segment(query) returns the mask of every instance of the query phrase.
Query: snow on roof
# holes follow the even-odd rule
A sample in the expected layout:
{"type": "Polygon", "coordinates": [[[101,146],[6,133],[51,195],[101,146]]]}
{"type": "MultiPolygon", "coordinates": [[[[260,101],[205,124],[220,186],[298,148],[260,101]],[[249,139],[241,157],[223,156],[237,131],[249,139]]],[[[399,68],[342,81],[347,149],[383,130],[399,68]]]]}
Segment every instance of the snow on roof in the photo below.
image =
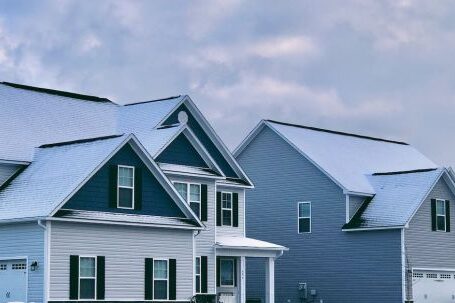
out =
{"type": "Polygon", "coordinates": [[[278,245],[271,243],[251,238],[236,236],[216,236],[216,246],[221,248],[242,249],[252,249],[273,250],[288,250],[283,246],[278,245]]]}
{"type": "Polygon", "coordinates": [[[169,173],[175,172],[180,173],[185,173],[193,175],[197,175],[203,177],[220,177],[220,174],[210,169],[206,168],[202,168],[190,166],[174,164],[164,163],[158,163],[159,166],[164,172],[169,173]]]}
{"type": "Polygon", "coordinates": [[[170,142],[170,140],[180,132],[182,128],[181,126],[173,126],[175,127],[170,127],[155,129],[144,131],[138,131],[134,133],[144,147],[147,151],[152,157],[156,157],[158,152],[165,146],[170,142]]]}
{"type": "Polygon", "coordinates": [[[363,136],[294,125],[273,121],[264,122],[277,132],[296,148],[324,171],[342,187],[348,191],[367,194],[374,194],[375,190],[366,176],[377,172],[396,171],[404,171],[418,169],[434,168],[438,166],[413,147],[405,143],[363,136]]]}
{"type": "Polygon", "coordinates": [[[367,177],[374,189],[376,193],[372,200],[359,210],[359,213],[355,215],[349,224],[343,228],[347,229],[358,228],[401,227],[408,222],[445,170],[443,167],[438,169],[421,171],[389,174],[383,174],[371,175],[367,177]]]}

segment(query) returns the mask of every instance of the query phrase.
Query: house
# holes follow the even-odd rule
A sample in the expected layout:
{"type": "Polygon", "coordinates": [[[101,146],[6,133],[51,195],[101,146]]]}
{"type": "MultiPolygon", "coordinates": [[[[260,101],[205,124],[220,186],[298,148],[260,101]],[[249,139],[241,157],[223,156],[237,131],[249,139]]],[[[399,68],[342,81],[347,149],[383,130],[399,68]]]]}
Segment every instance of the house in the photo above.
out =
{"type": "Polygon", "coordinates": [[[122,105],[103,98],[3,82],[0,86],[0,218],[0,302],[92,302],[96,301],[149,302],[190,302],[194,296],[210,301],[217,295],[221,303],[245,303],[246,293],[246,256],[265,260],[267,274],[261,287],[267,291],[267,302],[274,303],[274,262],[286,249],[279,245],[245,237],[245,190],[254,186],[196,106],[188,96],[178,96],[165,99],[122,105]]]}
{"type": "MultiPolygon", "coordinates": [[[[454,175],[451,169],[440,167],[407,143],[273,121],[267,120],[260,122],[235,151],[234,155],[255,185],[255,190],[247,192],[246,221],[247,236],[289,247],[289,252],[276,262],[276,302],[298,303],[303,302],[350,302],[391,302],[453,302],[455,285],[455,235],[450,223],[454,214],[454,175]]],[[[263,279],[262,261],[252,261],[247,267],[247,289],[249,296],[263,298],[263,293],[259,286],[263,279]]]]}

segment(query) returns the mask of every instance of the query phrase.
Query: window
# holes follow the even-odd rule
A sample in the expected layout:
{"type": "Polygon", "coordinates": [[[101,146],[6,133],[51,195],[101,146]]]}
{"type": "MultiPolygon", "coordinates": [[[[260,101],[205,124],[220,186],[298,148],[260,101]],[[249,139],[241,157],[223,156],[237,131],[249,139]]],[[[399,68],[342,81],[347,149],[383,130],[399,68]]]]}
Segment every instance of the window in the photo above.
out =
{"type": "Polygon", "coordinates": [[[174,184],[178,193],[179,193],[184,200],[188,202],[191,208],[196,215],[200,218],[201,216],[201,184],[189,183],[175,182],[174,184]]]}
{"type": "Polygon", "coordinates": [[[445,200],[441,200],[437,199],[436,202],[436,230],[439,231],[446,231],[446,204],[445,200]]]}
{"type": "Polygon", "coordinates": [[[118,165],[118,177],[117,200],[117,207],[125,209],[134,209],[134,167],[128,166],[124,166],[118,165]]]}
{"type": "Polygon", "coordinates": [[[12,270],[25,270],[26,268],[26,264],[24,263],[13,263],[12,266],[12,270]]]}
{"type": "Polygon", "coordinates": [[[222,204],[222,225],[225,226],[232,226],[232,193],[226,192],[222,192],[221,202],[222,204]]]}
{"type": "Polygon", "coordinates": [[[234,260],[232,259],[220,259],[220,286],[234,286],[234,260]]]}
{"type": "Polygon", "coordinates": [[[168,287],[169,283],[168,278],[168,260],[163,260],[155,259],[153,269],[154,273],[153,274],[153,281],[154,299],[157,300],[159,299],[164,300],[168,300],[168,287]]]}
{"type": "Polygon", "coordinates": [[[298,205],[298,232],[301,233],[311,233],[311,202],[299,202],[298,205]]]}
{"type": "Polygon", "coordinates": [[[201,293],[201,257],[196,257],[195,262],[195,292],[197,293],[201,293]]]}
{"type": "Polygon", "coordinates": [[[7,270],[7,264],[0,264],[0,271],[4,271],[7,270]]]}
{"type": "Polygon", "coordinates": [[[79,264],[79,299],[96,299],[96,257],[80,257],[79,264]]]}

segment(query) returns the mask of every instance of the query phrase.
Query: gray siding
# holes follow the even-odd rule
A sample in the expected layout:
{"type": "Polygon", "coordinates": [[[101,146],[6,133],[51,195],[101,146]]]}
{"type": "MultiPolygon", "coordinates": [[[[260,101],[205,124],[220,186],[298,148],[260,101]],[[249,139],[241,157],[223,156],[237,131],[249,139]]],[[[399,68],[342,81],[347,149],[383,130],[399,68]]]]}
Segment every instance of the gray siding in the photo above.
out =
{"type": "Polygon", "coordinates": [[[143,227],[113,226],[98,224],[87,224],[52,222],[51,228],[50,271],[50,300],[69,300],[69,255],[81,255],[106,256],[106,300],[144,300],[144,259],[148,257],[155,258],[161,257],[177,259],[177,300],[188,300],[193,295],[193,250],[192,231],[188,230],[164,229],[147,228],[143,227]]]}
{"type": "Polygon", "coordinates": [[[28,302],[43,302],[43,288],[45,267],[44,264],[44,229],[39,226],[36,221],[32,223],[12,224],[0,225],[0,237],[1,241],[0,248],[0,258],[28,257],[29,262],[37,261],[40,267],[35,271],[28,270],[28,302]]]}
{"type": "MultiPolygon", "coordinates": [[[[247,191],[246,220],[247,236],[283,245],[291,249],[276,261],[276,302],[300,303],[297,288],[299,282],[307,282],[310,289],[316,289],[318,293],[318,300],[322,298],[324,303],[402,302],[401,239],[400,230],[357,232],[348,233],[341,230],[345,220],[346,204],[342,190],[320,171],[271,130],[266,127],[238,157],[240,163],[255,185],[255,190],[247,191]],[[312,201],[312,234],[297,234],[297,201],[312,201]]],[[[249,259],[247,266],[247,297],[263,297],[264,283],[262,262],[249,259]]]]}
{"type": "Polygon", "coordinates": [[[245,222],[244,218],[245,212],[245,189],[239,189],[226,186],[217,186],[217,191],[225,191],[229,192],[238,193],[238,204],[239,202],[238,209],[238,214],[239,218],[238,219],[238,227],[222,226],[217,226],[217,236],[238,236],[242,237],[245,235],[244,228],[245,222]]]}
{"type": "Polygon", "coordinates": [[[19,165],[7,164],[0,164],[0,186],[6,181],[7,181],[9,177],[13,175],[20,167],[19,165]]]}

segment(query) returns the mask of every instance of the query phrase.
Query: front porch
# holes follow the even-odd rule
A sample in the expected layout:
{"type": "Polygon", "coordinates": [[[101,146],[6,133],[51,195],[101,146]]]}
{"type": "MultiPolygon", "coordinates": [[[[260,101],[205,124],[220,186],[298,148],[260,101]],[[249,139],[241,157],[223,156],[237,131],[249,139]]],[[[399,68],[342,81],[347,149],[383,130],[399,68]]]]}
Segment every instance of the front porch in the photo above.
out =
{"type": "Polygon", "coordinates": [[[278,258],[288,249],[282,246],[254,239],[244,237],[226,236],[218,236],[216,243],[217,267],[217,294],[219,303],[245,303],[246,301],[246,264],[246,257],[262,258],[266,258],[265,267],[265,286],[264,284],[266,302],[261,303],[274,303],[275,293],[275,279],[274,275],[275,259],[278,258]]]}

